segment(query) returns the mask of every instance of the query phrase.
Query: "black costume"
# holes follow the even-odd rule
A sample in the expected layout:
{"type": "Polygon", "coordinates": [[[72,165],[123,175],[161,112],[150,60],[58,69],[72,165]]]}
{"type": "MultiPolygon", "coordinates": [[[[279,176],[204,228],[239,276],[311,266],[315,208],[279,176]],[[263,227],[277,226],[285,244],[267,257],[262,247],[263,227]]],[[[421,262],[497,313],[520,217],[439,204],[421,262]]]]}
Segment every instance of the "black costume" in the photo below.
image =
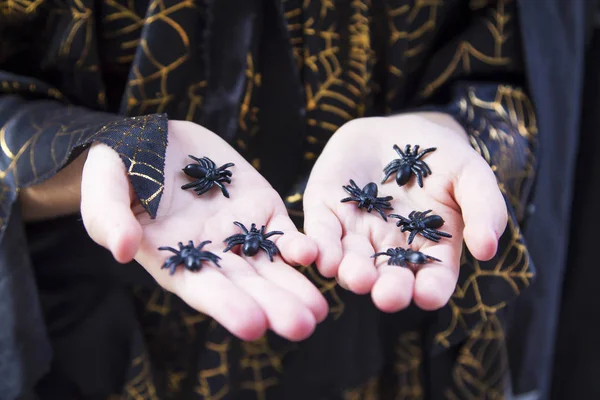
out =
{"type": "MultiPolygon", "coordinates": [[[[552,118],[563,100],[546,98],[544,78],[557,75],[568,102],[578,95],[577,64],[571,80],[561,65],[537,70],[549,54],[533,24],[562,16],[551,1],[541,11],[526,1],[497,0],[465,1],[354,0],[350,1],[264,0],[172,1],[0,0],[0,219],[3,235],[0,244],[0,315],[4,324],[0,328],[0,393],[8,399],[36,394],[43,398],[105,398],[111,393],[134,399],[172,399],[195,394],[198,398],[297,399],[387,398],[502,398],[507,382],[507,307],[532,281],[535,271],[522,234],[537,168],[538,122],[527,93],[531,88],[546,142],[574,127],[572,114],[560,122],[552,118]],[[321,289],[330,302],[331,314],[308,341],[294,345],[272,334],[251,343],[239,342],[212,320],[186,307],[180,300],[160,289],[138,264],[120,265],[87,237],[77,216],[23,226],[15,201],[18,189],[49,177],[92,141],[100,140],[117,150],[128,167],[138,168],[131,183],[146,210],[154,216],[162,193],[162,177],[144,163],[163,168],[168,118],[193,120],[223,137],[257,168],[285,198],[290,214],[302,222],[302,192],[315,158],[335,130],[353,118],[432,109],[450,113],[466,128],[472,144],[494,168],[509,206],[509,223],[495,259],[478,263],[465,251],[457,290],[447,306],[431,314],[412,308],[389,316],[377,311],[368,297],[352,295],[320,276],[312,266],[302,269],[321,289]]],[[[560,167],[541,163],[536,205],[545,213],[553,199],[548,180],[568,176],[571,157],[560,167]]],[[[573,44],[574,63],[578,56],[576,25],[569,20],[560,43],[552,42],[552,51],[559,54],[573,44]]],[[[514,390],[529,390],[516,372],[526,374],[529,360],[511,357],[514,390]]],[[[546,214],[534,214],[531,224],[546,227],[555,222],[546,214]]],[[[548,229],[532,241],[540,254],[540,239],[555,232],[548,229]]],[[[561,258],[540,261],[558,269],[561,258]]],[[[578,1],[568,8],[578,15],[578,1]]],[[[530,337],[524,326],[517,334],[530,337]]],[[[559,34],[547,31],[547,41],[559,34]]]]}

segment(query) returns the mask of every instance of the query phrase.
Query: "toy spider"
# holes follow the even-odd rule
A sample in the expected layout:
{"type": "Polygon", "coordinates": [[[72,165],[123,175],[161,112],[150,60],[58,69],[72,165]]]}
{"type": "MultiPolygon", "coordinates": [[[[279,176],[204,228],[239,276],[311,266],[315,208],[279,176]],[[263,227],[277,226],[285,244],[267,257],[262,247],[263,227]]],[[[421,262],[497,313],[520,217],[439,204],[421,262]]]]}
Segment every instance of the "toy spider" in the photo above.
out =
{"type": "Polygon", "coordinates": [[[402,186],[408,182],[413,173],[417,176],[417,180],[420,187],[423,188],[423,177],[426,177],[432,173],[428,165],[420,159],[428,153],[436,150],[436,148],[428,148],[419,152],[419,145],[416,145],[411,151],[411,145],[406,145],[404,152],[396,145],[392,146],[401,158],[391,161],[384,169],[385,176],[381,183],[385,183],[392,173],[396,173],[396,181],[399,186],[402,186]]]}
{"type": "Polygon", "coordinates": [[[279,250],[275,244],[275,243],[267,239],[274,235],[283,235],[284,233],[280,231],[273,231],[265,233],[266,228],[263,224],[260,231],[256,228],[256,224],[252,223],[249,231],[242,223],[236,221],[234,224],[241,228],[244,233],[232,235],[223,241],[228,244],[224,251],[226,252],[236,245],[242,245],[242,253],[247,256],[253,256],[258,253],[259,249],[263,249],[267,254],[271,262],[273,261],[273,256],[279,253],[279,250]]]}
{"type": "Polygon", "coordinates": [[[216,266],[220,268],[218,261],[222,258],[210,252],[200,250],[206,245],[212,243],[211,241],[205,241],[194,247],[193,241],[190,240],[187,245],[183,246],[182,242],[178,242],[179,250],[167,246],[159,247],[158,250],[167,250],[176,254],[166,259],[161,269],[170,269],[170,275],[174,274],[177,266],[183,264],[189,271],[199,271],[202,267],[201,263],[204,261],[212,261],[216,266]]]}
{"type": "Polygon", "coordinates": [[[345,198],[340,201],[345,202],[353,201],[358,202],[358,209],[365,208],[370,213],[374,208],[381,216],[387,223],[387,218],[383,210],[393,210],[389,201],[393,199],[393,196],[377,197],[378,191],[377,185],[373,182],[369,183],[361,190],[351,178],[349,186],[343,186],[343,189],[352,196],[345,198]]]}
{"type": "Polygon", "coordinates": [[[431,261],[436,261],[441,262],[441,260],[430,256],[420,252],[409,249],[405,249],[400,247],[390,248],[385,252],[380,252],[373,255],[372,258],[375,258],[379,256],[389,256],[387,264],[392,265],[405,267],[409,264],[424,264],[431,261]]]}
{"type": "Polygon", "coordinates": [[[199,196],[211,189],[215,184],[219,187],[225,197],[230,198],[229,193],[222,182],[231,183],[232,172],[226,170],[226,169],[235,165],[232,163],[228,163],[216,169],[216,164],[210,159],[206,157],[199,159],[193,156],[189,155],[190,158],[197,162],[197,164],[189,164],[182,170],[185,174],[197,180],[184,185],[180,188],[185,190],[191,188],[196,192],[199,196]]]}
{"type": "Polygon", "coordinates": [[[391,217],[400,219],[396,225],[401,228],[401,232],[410,231],[411,233],[408,239],[408,244],[411,244],[416,234],[420,234],[424,237],[437,243],[443,237],[451,238],[452,235],[438,230],[445,222],[440,216],[436,215],[426,216],[433,210],[429,210],[422,212],[412,211],[408,218],[395,214],[388,215],[391,217]]]}

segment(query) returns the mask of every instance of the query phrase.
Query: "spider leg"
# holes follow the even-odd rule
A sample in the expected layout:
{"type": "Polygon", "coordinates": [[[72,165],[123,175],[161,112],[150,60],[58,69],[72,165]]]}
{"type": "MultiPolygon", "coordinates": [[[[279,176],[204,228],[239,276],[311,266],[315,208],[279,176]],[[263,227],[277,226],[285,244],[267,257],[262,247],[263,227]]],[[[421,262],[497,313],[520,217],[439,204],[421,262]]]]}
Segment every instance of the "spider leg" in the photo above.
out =
{"type": "Polygon", "coordinates": [[[208,169],[210,169],[214,170],[216,167],[215,163],[210,159],[207,157],[203,157],[204,165],[202,165],[208,169]]]}
{"type": "Polygon", "coordinates": [[[397,257],[397,264],[394,265],[398,265],[403,267],[406,267],[406,261],[404,257],[397,257]]]}
{"type": "Polygon", "coordinates": [[[359,202],[360,200],[359,198],[353,197],[348,197],[341,200],[342,204],[343,203],[351,201],[355,201],[359,202]]]}
{"type": "Polygon", "coordinates": [[[441,260],[431,256],[427,255],[426,254],[426,258],[431,261],[434,261],[441,262],[441,260]]]}
{"type": "Polygon", "coordinates": [[[199,185],[204,184],[202,183],[207,181],[206,180],[204,177],[199,179],[181,186],[182,187],[180,188],[185,190],[193,187],[199,185]]]}
{"type": "Polygon", "coordinates": [[[221,190],[223,194],[226,198],[229,198],[230,196],[228,191],[222,183],[218,181],[215,181],[214,184],[218,186],[221,190]]]}
{"type": "Polygon", "coordinates": [[[432,173],[432,172],[427,163],[424,162],[419,160],[420,161],[416,161],[415,166],[416,167],[417,167],[423,171],[426,171],[430,176],[432,173]]]}
{"type": "Polygon", "coordinates": [[[169,272],[169,273],[172,277],[176,271],[178,264],[179,263],[170,263],[168,267],[170,271],[169,272]]]}
{"type": "Polygon", "coordinates": [[[413,171],[417,177],[417,180],[419,187],[423,188],[423,176],[420,170],[413,169],[413,171]]]}
{"type": "Polygon", "coordinates": [[[200,164],[201,164],[201,160],[198,158],[191,155],[188,155],[188,157],[200,164]]]}
{"type": "Polygon", "coordinates": [[[417,154],[420,146],[419,145],[415,145],[413,149],[412,150],[412,154],[413,156],[417,154]]]}
{"type": "Polygon", "coordinates": [[[371,258],[377,258],[379,256],[388,256],[390,255],[386,252],[378,252],[371,256],[371,258]]]}
{"type": "Polygon", "coordinates": [[[207,181],[207,183],[200,188],[198,188],[194,189],[194,190],[197,195],[201,195],[207,192],[212,188],[214,183],[211,181],[207,181]]]}
{"type": "Polygon", "coordinates": [[[241,234],[239,234],[231,236],[223,241],[229,245],[224,249],[223,253],[228,251],[235,246],[243,244],[245,240],[245,236],[241,234]]]}
{"type": "Polygon", "coordinates": [[[410,245],[412,243],[415,237],[418,232],[418,231],[414,230],[416,231],[412,231],[410,235],[409,234],[408,243],[410,245]]]}
{"type": "Polygon", "coordinates": [[[432,209],[428,209],[430,210],[422,211],[424,212],[420,213],[420,217],[423,218],[428,214],[432,212],[432,209]]]}
{"type": "Polygon", "coordinates": [[[227,176],[223,176],[219,178],[218,181],[221,182],[231,183],[231,179],[227,176]]]}
{"type": "Polygon", "coordinates": [[[441,238],[437,235],[435,233],[425,232],[427,231],[422,231],[420,234],[424,237],[435,242],[439,242],[441,238]]]}
{"type": "Polygon", "coordinates": [[[278,249],[274,243],[269,241],[264,241],[266,242],[261,242],[260,247],[261,248],[266,252],[271,262],[273,262],[273,256],[278,254],[279,250],[278,249]]]}
{"type": "Polygon", "coordinates": [[[437,235],[444,237],[451,238],[452,236],[451,234],[441,231],[430,228],[427,228],[426,231],[432,232],[436,234],[437,235]]]}
{"type": "Polygon", "coordinates": [[[171,247],[167,246],[162,246],[157,249],[159,250],[167,250],[177,254],[178,252],[177,250],[171,247]]]}
{"type": "Polygon", "coordinates": [[[400,156],[403,158],[405,157],[405,153],[403,153],[401,149],[395,144],[393,147],[394,149],[398,154],[400,156]]]}
{"type": "Polygon", "coordinates": [[[221,268],[221,267],[218,262],[218,261],[222,259],[218,256],[210,252],[203,252],[202,257],[207,260],[210,261],[212,261],[217,267],[221,268]]]}
{"type": "MultiPolygon", "coordinates": [[[[217,169],[217,172],[224,172],[226,169],[235,165],[234,163],[228,163],[222,166],[217,169]]],[[[225,171],[230,173],[232,172],[230,171],[225,171]]]]}
{"type": "Polygon", "coordinates": [[[249,233],[247,228],[241,223],[236,221],[235,223],[234,221],[234,225],[235,225],[242,229],[244,233],[245,234],[247,235],[249,233]]]}
{"type": "Polygon", "coordinates": [[[197,246],[196,247],[197,250],[201,250],[205,245],[212,243],[212,241],[208,240],[202,242],[197,246]]]}
{"type": "Polygon", "coordinates": [[[385,168],[383,172],[385,173],[385,175],[381,182],[381,184],[385,183],[394,172],[396,172],[396,169],[394,168],[390,168],[388,171],[387,167],[385,168]]]}
{"type": "Polygon", "coordinates": [[[375,207],[376,211],[381,215],[384,220],[385,221],[387,222],[388,221],[387,217],[382,209],[378,207],[375,207]]]}
{"type": "Polygon", "coordinates": [[[282,235],[285,233],[281,231],[272,231],[264,235],[264,239],[266,239],[274,235],[282,235]]]}
{"type": "Polygon", "coordinates": [[[416,157],[417,160],[424,156],[424,155],[428,153],[436,150],[438,148],[432,147],[434,148],[428,148],[424,150],[421,151],[416,157]]]}
{"type": "Polygon", "coordinates": [[[404,153],[408,156],[410,156],[411,152],[411,146],[412,145],[408,144],[405,146],[404,153]]]}
{"type": "Polygon", "coordinates": [[[183,260],[180,257],[176,256],[172,256],[165,260],[165,261],[161,268],[162,269],[170,269],[170,275],[172,275],[175,273],[177,265],[183,260]]]}

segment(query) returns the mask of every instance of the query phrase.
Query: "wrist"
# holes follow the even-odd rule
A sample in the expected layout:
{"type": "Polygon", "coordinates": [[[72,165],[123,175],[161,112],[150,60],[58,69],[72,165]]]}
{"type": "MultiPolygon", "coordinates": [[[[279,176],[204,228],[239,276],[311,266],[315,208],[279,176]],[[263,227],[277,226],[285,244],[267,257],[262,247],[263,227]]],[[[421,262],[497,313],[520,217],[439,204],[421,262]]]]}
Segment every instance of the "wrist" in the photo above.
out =
{"type": "Polygon", "coordinates": [[[19,192],[18,198],[22,216],[25,222],[30,222],[39,221],[76,213],[79,211],[81,199],[81,181],[83,166],[87,157],[88,151],[87,149],[64,168],[51,178],[36,185],[30,187],[22,188],[19,192]]]}

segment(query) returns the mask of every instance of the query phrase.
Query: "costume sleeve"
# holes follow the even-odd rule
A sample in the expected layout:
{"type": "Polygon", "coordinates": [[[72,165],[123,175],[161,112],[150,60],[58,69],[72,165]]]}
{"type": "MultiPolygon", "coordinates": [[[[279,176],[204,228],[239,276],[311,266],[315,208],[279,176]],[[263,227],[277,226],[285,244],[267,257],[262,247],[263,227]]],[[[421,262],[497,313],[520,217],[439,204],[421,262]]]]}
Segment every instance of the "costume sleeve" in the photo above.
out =
{"type": "Polygon", "coordinates": [[[23,77],[0,71],[0,239],[4,232],[12,206],[21,188],[37,184],[52,176],[93,142],[102,142],[117,151],[124,163],[132,185],[142,205],[151,216],[155,217],[163,188],[164,159],[167,141],[167,116],[160,114],[129,118],[70,105],[57,89],[35,79],[23,77]]]}
{"type": "Polygon", "coordinates": [[[497,178],[499,187],[506,200],[509,217],[508,225],[500,240],[498,252],[492,260],[485,262],[477,261],[464,247],[460,276],[455,292],[448,305],[440,315],[434,341],[440,350],[465,339],[471,340],[486,326],[495,321],[502,310],[532,282],[534,269],[521,232],[527,219],[528,207],[534,185],[537,166],[538,133],[534,107],[528,97],[516,1],[498,0],[485,2],[470,2],[470,17],[465,29],[452,35],[448,35],[451,39],[439,45],[428,59],[419,84],[419,96],[414,102],[418,109],[444,112],[453,116],[464,128],[474,149],[489,163],[497,178]]]}

